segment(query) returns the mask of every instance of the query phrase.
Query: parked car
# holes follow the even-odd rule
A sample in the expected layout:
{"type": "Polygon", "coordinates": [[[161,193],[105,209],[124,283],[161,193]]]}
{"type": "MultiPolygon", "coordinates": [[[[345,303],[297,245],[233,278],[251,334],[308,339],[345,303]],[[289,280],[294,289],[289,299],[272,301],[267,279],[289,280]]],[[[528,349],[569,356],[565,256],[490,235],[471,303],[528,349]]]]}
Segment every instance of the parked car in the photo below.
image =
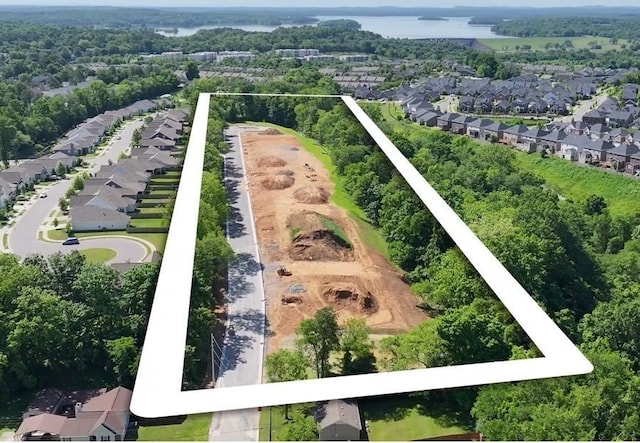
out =
{"type": "Polygon", "coordinates": [[[45,198],[47,197],[47,193],[46,192],[42,192],[40,195],[40,198],[45,198]]]}
{"type": "Polygon", "coordinates": [[[61,244],[66,245],[77,245],[80,243],[78,238],[74,237],[69,237],[61,244]]]}

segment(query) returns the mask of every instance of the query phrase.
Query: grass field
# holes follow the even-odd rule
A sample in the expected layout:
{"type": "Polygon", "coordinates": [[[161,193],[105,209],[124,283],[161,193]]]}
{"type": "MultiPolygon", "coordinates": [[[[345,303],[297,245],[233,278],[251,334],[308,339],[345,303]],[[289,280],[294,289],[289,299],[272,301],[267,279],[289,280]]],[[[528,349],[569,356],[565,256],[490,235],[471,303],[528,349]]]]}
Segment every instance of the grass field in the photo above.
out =
{"type": "Polygon", "coordinates": [[[130,223],[132,227],[148,227],[152,228],[169,227],[169,221],[163,218],[154,218],[152,219],[131,219],[130,223]]]}
{"type": "Polygon", "coordinates": [[[9,234],[5,233],[4,233],[2,238],[3,246],[6,250],[7,249],[9,248],[9,244],[8,242],[9,238],[9,234]]]}
{"type": "Polygon", "coordinates": [[[110,231],[106,232],[101,231],[97,232],[90,232],[76,233],[75,236],[79,238],[85,238],[99,236],[103,236],[116,235],[137,238],[143,239],[148,241],[154,245],[158,251],[162,253],[164,249],[166,242],[167,234],[163,233],[140,233],[130,234],[125,231],[110,231]]]}
{"type": "Polygon", "coordinates": [[[145,214],[157,214],[161,217],[163,214],[163,209],[162,207],[158,207],[156,208],[138,208],[139,212],[145,214]]]}
{"type": "Polygon", "coordinates": [[[453,411],[449,410],[443,405],[431,402],[421,402],[419,398],[413,398],[406,396],[389,397],[372,399],[361,399],[359,403],[362,413],[369,427],[369,441],[378,441],[416,440],[469,432],[473,431],[469,418],[457,417],[453,411]]]}
{"type": "Polygon", "coordinates": [[[55,240],[63,241],[69,237],[64,229],[52,229],[48,231],[48,235],[50,239],[55,240]]]}
{"type": "Polygon", "coordinates": [[[156,426],[150,426],[140,427],[138,431],[138,441],[207,441],[209,428],[211,423],[212,414],[189,415],[184,422],[180,424],[156,426]]]}
{"type": "Polygon", "coordinates": [[[627,41],[620,39],[616,45],[611,44],[609,38],[584,36],[586,37],[550,37],[502,38],[480,39],[478,41],[496,51],[501,52],[516,52],[515,46],[531,45],[531,50],[545,50],[545,45],[549,44],[553,45],[557,43],[561,45],[567,40],[571,41],[573,45],[573,49],[586,49],[590,48],[589,43],[596,41],[603,48],[593,51],[598,52],[602,52],[613,49],[621,49],[621,44],[628,44],[627,41]]]}
{"type": "Polygon", "coordinates": [[[517,152],[516,163],[521,169],[537,174],[544,179],[549,187],[565,198],[575,201],[585,201],[590,195],[599,195],[605,199],[612,215],[630,214],[639,208],[638,202],[640,198],[640,181],[636,179],[602,171],[594,168],[573,164],[566,160],[554,157],[542,158],[538,153],[528,154],[517,152]]]}
{"type": "Polygon", "coordinates": [[[343,179],[335,173],[335,168],[329,156],[322,146],[315,141],[298,133],[291,129],[268,123],[260,123],[250,122],[253,124],[257,124],[278,129],[282,132],[296,137],[304,148],[313,155],[320,161],[330,174],[331,179],[335,186],[334,192],[330,199],[331,202],[348,211],[349,215],[355,220],[358,225],[362,241],[386,257],[387,253],[386,243],[382,237],[369,222],[363,211],[354,203],[349,194],[344,187],[343,179]]]}
{"type": "Polygon", "coordinates": [[[103,248],[91,248],[89,249],[80,250],[80,253],[86,258],[87,262],[96,263],[103,263],[116,257],[117,252],[111,249],[103,248]]]}

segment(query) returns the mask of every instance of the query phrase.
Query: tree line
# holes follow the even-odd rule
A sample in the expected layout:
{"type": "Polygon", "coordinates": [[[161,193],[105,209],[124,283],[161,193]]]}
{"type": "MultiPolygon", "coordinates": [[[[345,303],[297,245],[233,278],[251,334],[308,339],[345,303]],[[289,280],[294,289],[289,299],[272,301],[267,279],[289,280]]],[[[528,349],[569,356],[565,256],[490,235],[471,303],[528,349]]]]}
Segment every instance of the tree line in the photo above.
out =
{"type": "MultiPolygon", "coordinates": [[[[640,393],[637,372],[640,355],[633,318],[637,312],[640,253],[640,213],[612,217],[607,210],[607,202],[595,195],[584,201],[561,200],[545,187],[542,178],[517,169],[514,153],[503,147],[480,145],[466,138],[435,131],[418,131],[383,119],[379,109],[369,105],[366,109],[393,141],[531,295],[593,362],[597,369],[589,376],[471,388],[443,393],[425,393],[424,397],[444,395],[457,402],[461,410],[474,415],[478,429],[489,439],[637,439],[637,408],[631,404],[640,393]]],[[[319,141],[331,158],[342,183],[387,241],[389,258],[400,267],[432,318],[409,332],[382,341],[383,358],[376,364],[383,370],[419,368],[539,356],[537,349],[428,211],[342,103],[325,99],[227,97],[220,105],[225,106],[227,121],[268,121],[292,127],[319,141]]],[[[324,80],[304,70],[288,73],[302,83],[252,85],[235,83],[228,88],[249,91],[291,92],[306,90],[324,80]]],[[[328,81],[323,91],[332,90],[328,81]]]]}
{"type": "Polygon", "coordinates": [[[640,17],[636,15],[612,17],[613,16],[594,15],[590,17],[579,16],[551,17],[537,17],[524,19],[520,18],[497,23],[492,27],[492,31],[498,34],[516,37],[573,37],[592,36],[632,40],[640,40],[640,32],[638,28],[640,17]]]}

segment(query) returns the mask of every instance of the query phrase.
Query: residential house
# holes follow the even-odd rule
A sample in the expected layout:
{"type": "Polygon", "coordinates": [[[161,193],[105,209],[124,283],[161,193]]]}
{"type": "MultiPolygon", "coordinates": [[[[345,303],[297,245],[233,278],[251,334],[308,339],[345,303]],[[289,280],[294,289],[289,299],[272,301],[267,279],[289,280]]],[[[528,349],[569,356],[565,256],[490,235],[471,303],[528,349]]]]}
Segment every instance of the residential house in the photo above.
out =
{"type": "Polygon", "coordinates": [[[583,134],[578,135],[574,134],[570,134],[561,141],[561,145],[560,150],[555,154],[562,158],[573,161],[578,161],[583,150],[585,146],[587,146],[593,141],[587,136],[583,134]]]}
{"type": "Polygon", "coordinates": [[[541,137],[540,142],[538,148],[543,150],[549,153],[554,153],[560,150],[561,148],[562,141],[567,137],[567,133],[561,130],[555,129],[549,132],[545,135],[541,137]]]}
{"type": "Polygon", "coordinates": [[[110,209],[106,209],[98,206],[84,205],[86,206],[71,207],[69,213],[70,224],[74,232],[109,230],[125,230],[128,226],[130,220],[130,216],[118,211],[110,209]]]}
{"type": "Polygon", "coordinates": [[[473,138],[478,138],[486,140],[484,131],[486,127],[491,126],[494,122],[488,119],[475,119],[467,124],[467,135],[473,138]]]}
{"type": "Polygon", "coordinates": [[[634,141],[632,134],[627,130],[623,128],[616,128],[611,130],[609,134],[611,141],[615,144],[620,144],[624,142],[629,142],[629,143],[634,141]]]}
{"type": "Polygon", "coordinates": [[[166,150],[170,150],[176,146],[175,140],[168,140],[161,138],[155,138],[153,139],[141,139],[138,145],[142,148],[149,147],[154,147],[160,149],[166,150]]]}
{"type": "Polygon", "coordinates": [[[516,145],[518,149],[528,153],[535,152],[538,146],[542,141],[542,138],[550,133],[541,128],[535,127],[521,134],[520,142],[516,145]]]}
{"type": "Polygon", "coordinates": [[[84,193],[80,195],[73,196],[70,201],[70,207],[85,206],[95,206],[101,208],[108,209],[124,213],[132,213],[136,211],[136,199],[134,198],[124,196],[118,190],[108,186],[102,186],[98,191],[91,194],[84,193]]]}
{"type": "Polygon", "coordinates": [[[593,109],[584,114],[582,121],[588,125],[599,124],[597,123],[603,124],[607,124],[607,113],[596,109],[593,109]]]}
{"type": "Polygon", "coordinates": [[[607,161],[609,161],[614,169],[618,171],[622,171],[626,169],[631,160],[631,156],[636,154],[640,151],[640,147],[634,143],[623,143],[607,151],[607,161]]]}
{"type": "Polygon", "coordinates": [[[630,155],[630,160],[628,164],[627,165],[626,172],[627,172],[634,175],[635,176],[639,176],[640,174],[640,151],[630,155]]]}
{"type": "Polygon", "coordinates": [[[0,175],[0,203],[1,207],[6,207],[6,203],[13,200],[17,194],[17,186],[14,184],[6,180],[0,175]]]}
{"type": "MultiPolygon", "coordinates": [[[[49,412],[34,411],[34,415],[26,416],[16,431],[14,439],[26,441],[124,441],[130,426],[130,418],[131,414],[129,409],[132,392],[126,388],[118,387],[91,399],[85,403],[77,402],[68,414],[60,415],[49,412]]],[[[58,409],[57,405],[53,408],[58,409]]]]}
{"type": "Polygon", "coordinates": [[[504,137],[503,139],[505,143],[513,146],[517,146],[521,142],[521,138],[523,134],[529,131],[528,127],[524,125],[515,125],[508,128],[503,131],[504,137]]]}
{"type": "Polygon", "coordinates": [[[608,126],[599,123],[590,126],[585,132],[591,139],[595,140],[599,139],[608,138],[611,130],[608,126]]]}
{"type": "Polygon", "coordinates": [[[528,108],[529,106],[528,102],[523,99],[519,98],[512,101],[511,106],[511,110],[516,113],[524,113],[528,112],[528,108]]]}
{"type": "Polygon", "coordinates": [[[464,115],[460,115],[451,121],[451,125],[450,132],[462,135],[467,133],[467,128],[469,123],[476,120],[472,117],[464,115]]]}
{"type": "Polygon", "coordinates": [[[466,112],[469,113],[474,111],[474,98],[470,96],[464,96],[459,99],[458,107],[458,111],[462,112],[466,112]]]}
{"type": "Polygon", "coordinates": [[[580,161],[586,163],[598,163],[606,161],[607,153],[616,146],[610,141],[605,139],[597,139],[594,140],[583,148],[583,151],[580,156],[580,161]]]}
{"type": "Polygon", "coordinates": [[[433,127],[437,125],[437,123],[438,119],[441,114],[439,112],[435,111],[430,111],[424,114],[423,114],[416,119],[416,122],[422,125],[433,127]]]}
{"type": "MultiPolygon", "coordinates": [[[[589,124],[587,122],[583,121],[573,121],[565,130],[565,131],[571,134],[576,135],[581,135],[585,133],[589,128],[589,124]]],[[[596,124],[598,123],[593,123],[596,124]]]]}
{"type": "Polygon", "coordinates": [[[49,159],[53,159],[63,164],[67,169],[71,169],[76,165],[77,161],[77,157],[61,152],[57,152],[48,156],[49,159]]]}
{"type": "Polygon", "coordinates": [[[638,105],[638,98],[639,86],[636,84],[625,84],[622,88],[621,99],[622,103],[627,104],[638,105]]]}
{"type": "Polygon", "coordinates": [[[484,130],[484,136],[485,140],[489,141],[498,142],[502,141],[504,136],[504,132],[509,126],[501,122],[493,122],[492,124],[485,127],[484,130]]]}
{"type": "Polygon", "coordinates": [[[363,428],[357,401],[353,400],[331,400],[331,401],[319,403],[314,412],[319,429],[319,441],[359,441],[363,440],[363,428]]]}
{"type": "Polygon", "coordinates": [[[461,114],[455,113],[446,113],[438,117],[437,122],[437,127],[442,130],[447,131],[451,130],[453,120],[461,116],[461,114]]]}
{"type": "Polygon", "coordinates": [[[535,100],[530,101],[527,106],[527,111],[532,114],[539,114],[547,112],[548,108],[548,107],[547,103],[542,100],[538,99],[533,99],[535,100]]]}
{"type": "Polygon", "coordinates": [[[501,114],[508,114],[511,110],[511,105],[509,101],[503,100],[498,100],[493,107],[494,112],[501,114]]]}
{"type": "Polygon", "coordinates": [[[626,128],[630,126],[633,121],[633,114],[628,111],[620,110],[622,111],[614,111],[608,114],[606,119],[609,125],[613,127],[621,127],[626,128]]]}

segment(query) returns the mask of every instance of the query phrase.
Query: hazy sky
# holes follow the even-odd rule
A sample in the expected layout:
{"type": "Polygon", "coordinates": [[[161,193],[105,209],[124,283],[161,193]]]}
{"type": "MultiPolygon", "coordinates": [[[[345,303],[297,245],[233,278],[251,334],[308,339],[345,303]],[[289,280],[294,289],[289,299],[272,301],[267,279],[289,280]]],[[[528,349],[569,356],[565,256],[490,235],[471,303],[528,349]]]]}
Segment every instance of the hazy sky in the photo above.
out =
{"type": "Polygon", "coordinates": [[[270,1],[256,0],[110,0],[0,0],[0,5],[81,5],[142,6],[152,7],[157,6],[240,6],[324,6],[328,7],[335,6],[413,6],[432,7],[455,6],[518,6],[541,7],[568,6],[595,5],[620,6],[640,6],[640,2],[636,0],[538,0],[530,2],[525,2],[510,0],[440,0],[436,1],[414,0],[328,0],[316,1],[294,0],[274,0],[270,1]]]}

